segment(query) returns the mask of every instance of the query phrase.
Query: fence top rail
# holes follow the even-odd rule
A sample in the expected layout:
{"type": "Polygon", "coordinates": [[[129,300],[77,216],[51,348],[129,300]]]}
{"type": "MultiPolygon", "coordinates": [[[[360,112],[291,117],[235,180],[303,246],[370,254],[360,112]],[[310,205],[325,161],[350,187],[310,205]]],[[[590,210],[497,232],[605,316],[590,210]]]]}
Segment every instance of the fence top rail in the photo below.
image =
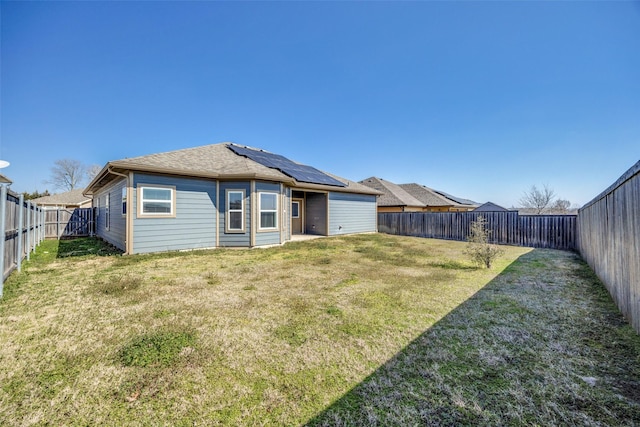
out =
{"type": "Polygon", "coordinates": [[[551,217],[549,218],[559,217],[574,218],[578,216],[577,214],[520,214],[516,211],[512,211],[504,212],[500,211],[492,212],[475,212],[471,211],[463,212],[438,212],[422,211],[420,212],[381,212],[377,215],[404,215],[409,214],[432,215],[453,215],[490,216],[494,214],[524,217],[534,217],[538,218],[543,217],[551,217]]]}
{"type": "Polygon", "coordinates": [[[614,191],[636,175],[640,173],[640,161],[638,161],[622,175],[619,179],[598,195],[579,209],[579,212],[587,208],[596,203],[614,191]]]}
{"type": "Polygon", "coordinates": [[[573,218],[579,216],[576,214],[519,214],[520,217],[564,217],[573,218]]]}

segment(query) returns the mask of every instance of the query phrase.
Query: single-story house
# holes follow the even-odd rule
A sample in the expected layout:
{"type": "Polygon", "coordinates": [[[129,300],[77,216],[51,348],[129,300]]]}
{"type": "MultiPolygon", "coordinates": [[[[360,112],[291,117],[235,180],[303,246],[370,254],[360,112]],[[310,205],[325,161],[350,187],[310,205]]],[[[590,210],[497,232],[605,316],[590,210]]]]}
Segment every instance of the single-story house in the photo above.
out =
{"type": "Polygon", "coordinates": [[[358,183],[292,161],[282,156],[262,150],[229,143],[222,143],[108,162],[83,192],[93,198],[93,205],[97,209],[96,232],[98,236],[129,254],[222,247],[255,247],[283,244],[297,234],[311,234],[327,236],[377,231],[376,200],[379,192],[358,183]]]}
{"type": "Polygon", "coordinates": [[[416,212],[423,211],[425,207],[423,203],[396,184],[378,177],[371,177],[358,182],[382,193],[378,200],[378,212],[382,213],[387,212],[416,212]]]}
{"type": "Polygon", "coordinates": [[[71,209],[80,208],[90,208],[92,205],[92,198],[83,194],[83,188],[69,191],[63,193],[40,197],[35,199],[32,199],[31,202],[35,203],[39,206],[46,209],[57,208],[71,209]]]}

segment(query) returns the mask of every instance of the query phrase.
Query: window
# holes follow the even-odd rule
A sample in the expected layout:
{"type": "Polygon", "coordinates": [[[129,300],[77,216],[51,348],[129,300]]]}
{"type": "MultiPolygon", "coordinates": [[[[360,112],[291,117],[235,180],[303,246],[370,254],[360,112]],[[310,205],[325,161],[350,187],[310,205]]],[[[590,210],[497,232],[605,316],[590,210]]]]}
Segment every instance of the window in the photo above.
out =
{"type": "Polygon", "coordinates": [[[139,209],[139,216],[144,217],[175,217],[175,187],[166,187],[139,185],[138,189],[139,209]]]}
{"type": "Polygon", "coordinates": [[[291,215],[292,213],[292,218],[300,218],[299,211],[300,202],[296,201],[293,201],[292,204],[291,215]]]}
{"type": "Polygon", "coordinates": [[[122,215],[125,216],[127,211],[127,187],[123,187],[122,190],[122,215]]]}
{"type": "Polygon", "coordinates": [[[110,228],[110,193],[107,193],[105,199],[105,230],[109,230],[110,228]]]}
{"type": "Polygon", "coordinates": [[[277,193],[259,192],[259,204],[260,220],[259,229],[264,230],[273,230],[277,229],[278,225],[277,219],[278,215],[277,203],[278,197],[277,193]]]}
{"type": "Polygon", "coordinates": [[[242,190],[227,190],[226,195],[226,232],[235,232],[239,233],[244,232],[245,228],[244,225],[245,221],[244,206],[245,192],[242,190]]]}

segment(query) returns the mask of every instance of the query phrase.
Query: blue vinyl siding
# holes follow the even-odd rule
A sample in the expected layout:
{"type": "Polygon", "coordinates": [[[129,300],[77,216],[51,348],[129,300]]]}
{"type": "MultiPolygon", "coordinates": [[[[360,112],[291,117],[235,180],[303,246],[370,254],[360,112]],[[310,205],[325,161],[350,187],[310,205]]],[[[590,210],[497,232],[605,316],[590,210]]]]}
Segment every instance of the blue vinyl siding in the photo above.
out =
{"type": "Polygon", "coordinates": [[[126,184],[126,180],[123,178],[102,189],[98,194],[94,195],[95,200],[94,205],[99,206],[96,227],[96,234],[101,238],[116,247],[122,250],[126,250],[126,220],[122,213],[122,189],[126,184]],[[109,230],[106,229],[107,219],[106,200],[109,195],[109,230]]]}
{"type": "Polygon", "coordinates": [[[284,242],[291,240],[291,210],[290,212],[291,206],[291,188],[285,188],[285,199],[284,201],[285,211],[283,216],[284,220],[284,242]]]}
{"type": "Polygon", "coordinates": [[[279,194],[280,188],[280,183],[262,182],[256,181],[256,191],[263,191],[278,192],[279,194]]]}
{"type": "Polygon", "coordinates": [[[219,246],[224,247],[249,247],[251,240],[250,234],[251,226],[251,202],[250,191],[251,187],[249,182],[220,182],[219,187],[219,203],[220,207],[219,212],[218,228],[219,234],[219,246]],[[245,233],[226,233],[225,228],[225,222],[226,218],[225,214],[226,206],[226,190],[245,190],[245,233]]]}
{"type": "Polygon", "coordinates": [[[353,233],[372,232],[377,231],[377,213],[376,196],[344,193],[329,193],[329,235],[349,234],[353,233]]]}
{"type": "Polygon", "coordinates": [[[280,244],[280,231],[275,232],[260,232],[256,233],[255,241],[255,245],[258,246],[271,245],[275,245],[280,244]]]}
{"type": "MultiPolygon", "coordinates": [[[[256,230],[255,241],[255,246],[273,245],[280,244],[281,235],[280,230],[283,225],[282,216],[282,205],[281,201],[282,195],[278,195],[278,230],[265,232],[259,230],[259,228],[256,230]]],[[[256,192],[264,191],[273,192],[280,194],[280,183],[256,182],[255,189],[256,187],[256,192]]],[[[256,205],[256,226],[259,227],[259,217],[260,213],[256,205]]],[[[256,197],[256,203],[259,204],[259,203],[256,197]]]]}
{"type": "Polygon", "coordinates": [[[170,177],[145,174],[134,174],[134,191],[132,203],[127,207],[134,216],[133,253],[145,253],[163,251],[205,248],[216,247],[216,182],[212,180],[170,177]],[[176,192],[175,218],[138,218],[138,184],[170,186],[175,186],[176,192]]]}

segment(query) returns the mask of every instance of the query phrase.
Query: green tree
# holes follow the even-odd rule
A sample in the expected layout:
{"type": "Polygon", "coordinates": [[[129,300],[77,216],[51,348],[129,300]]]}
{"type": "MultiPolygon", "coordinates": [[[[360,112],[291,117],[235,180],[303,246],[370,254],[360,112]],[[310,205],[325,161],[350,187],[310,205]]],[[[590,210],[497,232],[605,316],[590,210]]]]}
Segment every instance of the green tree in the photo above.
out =
{"type": "Polygon", "coordinates": [[[485,218],[480,215],[477,220],[471,223],[470,228],[470,232],[467,239],[469,244],[465,250],[465,254],[469,256],[472,261],[482,267],[490,268],[495,259],[504,253],[504,250],[498,246],[490,243],[489,239],[491,231],[487,229],[487,223],[485,218]]]}
{"type": "Polygon", "coordinates": [[[36,190],[33,193],[25,192],[22,193],[24,197],[24,200],[29,200],[52,195],[46,190],[42,193],[36,190]]]}

